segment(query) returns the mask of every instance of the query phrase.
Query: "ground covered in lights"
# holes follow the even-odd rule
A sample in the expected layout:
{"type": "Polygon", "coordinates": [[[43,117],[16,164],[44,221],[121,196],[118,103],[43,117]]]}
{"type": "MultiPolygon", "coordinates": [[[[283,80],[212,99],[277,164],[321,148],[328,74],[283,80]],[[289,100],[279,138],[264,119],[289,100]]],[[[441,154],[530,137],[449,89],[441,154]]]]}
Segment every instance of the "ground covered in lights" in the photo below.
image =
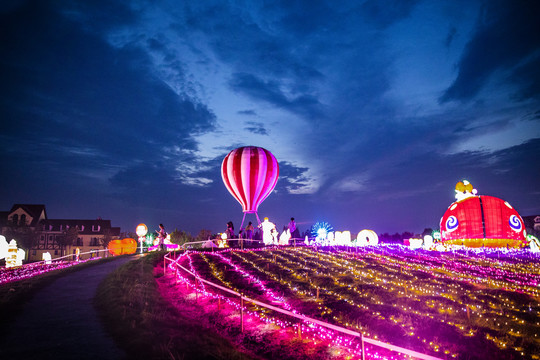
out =
{"type": "MultiPolygon", "coordinates": [[[[248,297],[289,311],[360,332],[367,338],[374,339],[443,359],[540,359],[540,291],[540,257],[529,252],[459,251],[444,253],[412,250],[399,246],[381,246],[362,249],[321,249],[293,247],[244,250],[227,250],[219,252],[187,252],[177,262],[201,278],[243,294],[248,297]]],[[[244,303],[244,333],[240,327],[239,298],[198,281],[180,269],[177,274],[163,278],[161,286],[163,295],[193,319],[211,324],[239,346],[264,358],[302,359],[361,358],[361,345],[357,338],[338,334],[316,325],[301,321],[248,302],[244,303]]],[[[400,354],[366,343],[366,358],[404,358],[400,354]]]]}

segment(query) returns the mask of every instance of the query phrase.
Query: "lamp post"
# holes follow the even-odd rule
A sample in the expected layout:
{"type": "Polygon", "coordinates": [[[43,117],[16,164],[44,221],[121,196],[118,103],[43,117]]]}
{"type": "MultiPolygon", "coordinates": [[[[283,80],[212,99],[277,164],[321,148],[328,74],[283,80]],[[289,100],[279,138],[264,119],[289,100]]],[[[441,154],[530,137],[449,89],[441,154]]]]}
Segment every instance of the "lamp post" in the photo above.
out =
{"type": "Polygon", "coordinates": [[[142,255],[143,249],[143,243],[146,233],[147,235],[148,230],[147,226],[145,224],[141,223],[136,228],[136,233],[138,236],[139,237],[138,240],[140,243],[140,252],[142,255]]]}

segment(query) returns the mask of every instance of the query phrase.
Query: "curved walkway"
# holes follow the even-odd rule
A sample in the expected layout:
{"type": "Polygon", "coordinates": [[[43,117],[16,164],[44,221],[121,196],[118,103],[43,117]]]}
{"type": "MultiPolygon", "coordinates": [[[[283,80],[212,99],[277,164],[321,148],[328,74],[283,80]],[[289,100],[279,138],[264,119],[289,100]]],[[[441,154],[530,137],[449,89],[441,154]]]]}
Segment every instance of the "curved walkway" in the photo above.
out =
{"type": "Polygon", "coordinates": [[[0,339],[0,359],[4,360],[13,359],[53,359],[57,360],[66,359],[123,359],[126,355],[105,332],[100,323],[92,302],[99,284],[108,274],[125,263],[136,258],[132,257],[124,257],[102,264],[92,266],[60,278],[50,285],[38,292],[24,307],[22,312],[10,326],[6,337],[0,339]]]}

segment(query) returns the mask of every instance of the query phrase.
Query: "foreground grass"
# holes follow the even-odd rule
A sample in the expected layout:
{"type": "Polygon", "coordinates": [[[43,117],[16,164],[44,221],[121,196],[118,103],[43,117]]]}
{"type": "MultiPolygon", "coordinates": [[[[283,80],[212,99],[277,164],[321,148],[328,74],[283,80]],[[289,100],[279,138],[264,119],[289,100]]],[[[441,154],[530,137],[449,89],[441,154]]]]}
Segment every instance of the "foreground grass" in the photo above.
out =
{"type": "Polygon", "coordinates": [[[0,336],[6,332],[11,322],[22,310],[25,304],[32,299],[37,292],[55,281],[61,277],[84,269],[99,264],[117,259],[117,257],[109,257],[99,260],[93,260],[80,264],[61,269],[50,271],[34,277],[0,285],[0,320],[0,336]]]}
{"type": "Polygon", "coordinates": [[[163,274],[154,273],[154,267],[163,260],[163,253],[153,253],[124,265],[108,276],[106,280],[99,285],[95,300],[95,304],[106,328],[111,334],[119,346],[124,349],[130,359],[251,359],[251,357],[237,350],[234,345],[220,335],[214,330],[193,322],[161,297],[155,277],[163,274]]]}

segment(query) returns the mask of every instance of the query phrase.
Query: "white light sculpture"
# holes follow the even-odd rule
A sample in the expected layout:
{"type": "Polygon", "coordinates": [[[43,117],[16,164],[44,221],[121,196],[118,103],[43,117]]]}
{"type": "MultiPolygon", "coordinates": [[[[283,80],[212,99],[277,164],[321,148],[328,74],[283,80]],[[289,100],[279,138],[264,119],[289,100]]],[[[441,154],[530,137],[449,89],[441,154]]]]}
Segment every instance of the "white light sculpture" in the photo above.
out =
{"type": "Polygon", "coordinates": [[[371,245],[369,246],[377,245],[379,241],[378,236],[374,231],[366,229],[364,229],[359,232],[357,236],[357,246],[364,246],[371,245]]]}
{"type": "Polygon", "coordinates": [[[42,254],[42,260],[44,260],[45,264],[51,264],[52,260],[51,259],[51,254],[48,252],[46,252],[42,254]]]}

